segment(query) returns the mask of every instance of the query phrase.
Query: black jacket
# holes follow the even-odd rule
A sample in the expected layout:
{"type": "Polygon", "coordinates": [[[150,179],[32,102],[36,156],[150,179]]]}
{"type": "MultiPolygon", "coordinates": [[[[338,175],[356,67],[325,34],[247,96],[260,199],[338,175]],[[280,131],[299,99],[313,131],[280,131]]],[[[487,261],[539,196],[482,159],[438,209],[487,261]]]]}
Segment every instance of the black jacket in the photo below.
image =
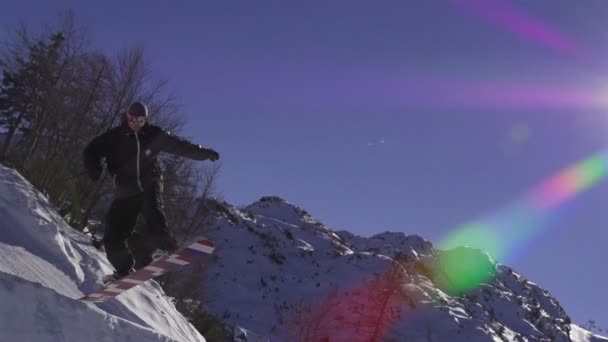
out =
{"type": "Polygon", "coordinates": [[[215,152],[192,143],[157,126],[146,124],[136,135],[124,121],[121,125],[110,129],[92,140],[85,148],[83,154],[85,167],[91,179],[98,180],[102,171],[102,158],[105,158],[107,168],[113,180],[116,192],[120,196],[128,196],[137,194],[153,187],[162,190],[162,174],[158,156],[163,151],[190,159],[203,160],[210,158],[215,152]]]}

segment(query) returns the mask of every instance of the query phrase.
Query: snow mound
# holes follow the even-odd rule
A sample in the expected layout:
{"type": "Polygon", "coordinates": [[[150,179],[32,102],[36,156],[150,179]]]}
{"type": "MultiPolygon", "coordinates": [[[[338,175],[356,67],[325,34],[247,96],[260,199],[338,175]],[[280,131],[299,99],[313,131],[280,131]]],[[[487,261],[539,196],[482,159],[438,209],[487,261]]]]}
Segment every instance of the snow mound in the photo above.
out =
{"type": "Polygon", "coordinates": [[[204,341],[203,337],[178,312],[156,282],[148,282],[124,293],[118,298],[102,304],[87,304],[77,299],[101,287],[100,277],[113,271],[103,253],[92,247],[89,238],[69,227],[44,196],[38,191],[16,171],[0,165],[0,283],[0,340],[9,341],[204,341]]]}
{"type": "Polygon", "coordinates": [[[124,319],[114,316],[80,301],[71,299],[37,283],[29,281],[0,271],[0,301],[3,307],[0,322],[0,339],[4,341],[35,341],[39,342],[74,341],[171,341],[169,337],[165,336],[124,319]]]}

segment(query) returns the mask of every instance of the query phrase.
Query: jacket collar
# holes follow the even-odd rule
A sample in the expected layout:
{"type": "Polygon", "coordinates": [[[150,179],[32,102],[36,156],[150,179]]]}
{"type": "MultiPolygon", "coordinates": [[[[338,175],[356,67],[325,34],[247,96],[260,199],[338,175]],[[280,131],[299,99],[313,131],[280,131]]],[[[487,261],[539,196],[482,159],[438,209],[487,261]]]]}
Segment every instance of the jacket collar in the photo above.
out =
{"type": "MultiPolygon", "coordinates": [[[[134,135],[134,133],[128,125],[128,123],[126,119],[123,119],[123,120],[120,125],[121,132],[128,136],[130,135],[134,135]]],[[[145,135],[148,130],[149,123],[146,123],[141,129],[138,133],[138,135],[145,135]]]]}

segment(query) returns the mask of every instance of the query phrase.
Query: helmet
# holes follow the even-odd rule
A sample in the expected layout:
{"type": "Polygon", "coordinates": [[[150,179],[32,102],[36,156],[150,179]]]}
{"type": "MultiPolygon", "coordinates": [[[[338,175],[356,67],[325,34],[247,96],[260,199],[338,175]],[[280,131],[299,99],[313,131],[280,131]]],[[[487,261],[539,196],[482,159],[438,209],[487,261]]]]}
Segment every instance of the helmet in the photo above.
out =
{"type": "Polygon", "coordinates": [[[142,116],[147,118],[149,115],[147,107],[143,102],[136,101],[130,105],[127,111],[127,114],[129,114],[133,116],[142,116]]]}

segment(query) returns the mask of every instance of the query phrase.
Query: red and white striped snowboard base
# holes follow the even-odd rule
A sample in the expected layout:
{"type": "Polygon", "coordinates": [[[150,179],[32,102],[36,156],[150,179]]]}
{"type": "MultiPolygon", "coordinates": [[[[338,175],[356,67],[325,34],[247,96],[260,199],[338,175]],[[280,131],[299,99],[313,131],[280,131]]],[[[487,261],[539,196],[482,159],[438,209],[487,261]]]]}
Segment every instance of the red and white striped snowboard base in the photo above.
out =
{"type": "Polygon", "coordinates": [[[175,252],[167,257],[155,261],[149,265],[112,282],[108,284],[103,288],[80,298],[80,300],[99,303],[115,297],[123,292],[144,282],[166,273],[171,270],[177,270],[189,264],[202,259],[206,255],[212,254],[214,249],[214,243],[202,237],[198,237],[195,242],[190,245],[175,252]]]}

